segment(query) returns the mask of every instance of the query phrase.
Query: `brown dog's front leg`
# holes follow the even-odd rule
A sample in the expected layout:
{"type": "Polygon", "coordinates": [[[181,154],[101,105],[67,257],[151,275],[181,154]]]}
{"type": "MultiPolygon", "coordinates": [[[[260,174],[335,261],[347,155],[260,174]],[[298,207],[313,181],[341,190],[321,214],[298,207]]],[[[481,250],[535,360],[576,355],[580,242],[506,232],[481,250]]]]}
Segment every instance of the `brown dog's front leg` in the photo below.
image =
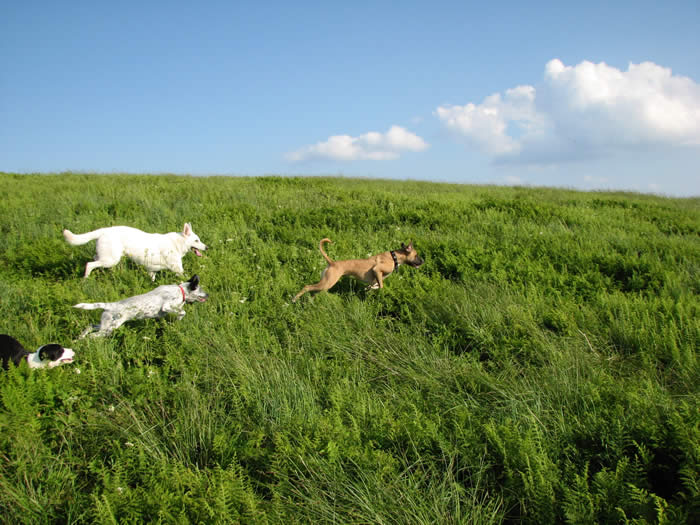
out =
{"type": "Polygon", "coordinates": [[[374,276],[375,274],[376,283],[380,289],[383,288],[383,276],[381,270],[380,270],[375,267],[373,269],[374,276]]]}

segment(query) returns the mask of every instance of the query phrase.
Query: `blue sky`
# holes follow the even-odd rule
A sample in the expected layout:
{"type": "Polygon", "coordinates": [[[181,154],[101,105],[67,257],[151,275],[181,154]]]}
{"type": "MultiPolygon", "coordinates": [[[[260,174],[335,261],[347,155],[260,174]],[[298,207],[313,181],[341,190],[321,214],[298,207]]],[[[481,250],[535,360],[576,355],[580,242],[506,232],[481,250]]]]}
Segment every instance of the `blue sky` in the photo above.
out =
{"type": "Polygon", "coordinates": [[[58,172],[65,171],[252,175],[319,174],[490,184],[540,185],[588,189],[624,189],[678,196],[700,195],[700,4],[696,2],[525,2],[158,2],[34,2],[30,0],[0,5],[0,172],[58,172]]]}

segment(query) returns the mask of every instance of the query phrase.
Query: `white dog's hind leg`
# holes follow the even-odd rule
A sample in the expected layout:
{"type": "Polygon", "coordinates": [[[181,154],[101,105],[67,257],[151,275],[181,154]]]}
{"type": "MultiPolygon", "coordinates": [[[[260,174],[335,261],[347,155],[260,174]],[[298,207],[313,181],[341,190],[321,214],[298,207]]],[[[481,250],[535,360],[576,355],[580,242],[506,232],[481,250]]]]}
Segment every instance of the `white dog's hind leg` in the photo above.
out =
{"type": "Polygon", "coordinates": [[[85,277],[88,277],[94,268],[110,268],[116,265],[120,260],[123,254],[123,247],[119,240],[107,235],[104,235],[97,240],[95,260],[86,264],[85,277]]]}
{"type": "Polygon", "coordinates": [[[87,263],[84,277],[88,277],[93,270],[97,268],[110,268],[114,266],[119,262],[120,258],[118,257],[114,258],[109,256],[105,257],[98,253],[98,256],[96,260],[87,263]]]}
{"type": "Polygon", "coordinates": [[[113,257],[109,254],[105,257],[98,253],[98,258],[94,261],[88,262],[86,265],[85,277],[88,277],[90,275],[91,271],[97,268],[110,268],[119,263],[120,257],[113,257]]]}
{"type": "Polygon", "coordinates": [[[99,267],[109,268],[115,265],[117,263],[109,264],[105,263],[99,259],[95,261],[87,262],[84,276],[86,279],[95,268],[101,268],[99,267]]]}

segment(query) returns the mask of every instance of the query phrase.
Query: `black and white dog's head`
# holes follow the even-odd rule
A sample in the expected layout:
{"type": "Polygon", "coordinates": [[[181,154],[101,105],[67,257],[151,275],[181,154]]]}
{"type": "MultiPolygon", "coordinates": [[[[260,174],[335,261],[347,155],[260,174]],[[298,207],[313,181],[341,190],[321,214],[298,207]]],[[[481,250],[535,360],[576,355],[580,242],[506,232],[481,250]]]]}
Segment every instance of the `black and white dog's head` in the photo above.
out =
{"type": "Polygon", "coordinates": [[[32,353],[28,352],[16,339],[8,335],[2,334],[0,337],[0,358],[2,361],[2,367],[8,369],[11,361],[15,366],[19,366],[24,359],[30,368],[52,368],[61,364],[73,362],[74,356],[74,351],[69,348],[65,348],[57,344],[49,344],[41,346],[36,352],[32,353]]]}
{"type": "Polygon", "coordinates": [[[205,302],[209,296],[199,285],[199,277],[195,274],[190,280],[180,285],[185,293],[185,302],[190,303],[201,302],[205,302]]]}

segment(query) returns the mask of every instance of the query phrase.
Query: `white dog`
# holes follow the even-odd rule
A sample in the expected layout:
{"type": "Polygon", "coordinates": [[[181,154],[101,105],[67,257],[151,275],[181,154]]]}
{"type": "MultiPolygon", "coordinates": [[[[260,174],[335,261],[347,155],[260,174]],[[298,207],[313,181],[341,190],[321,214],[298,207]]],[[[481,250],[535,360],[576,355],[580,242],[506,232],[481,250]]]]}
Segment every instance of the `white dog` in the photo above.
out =
{"type": "Polygon", "coordinates": [[[209,295],[199,287],[199,277],[195,274],[189,281],[174,285],[162,285],[147,293],[127,298],[117,302],[105,303],[79,303],[73,307],[88,310],[100,309],[104,310],[101,316],[100,325],[91,326],[84,330],[80,336],[81,339],[90,333],[92,337],[106,336],[126,322],[132,320],[139,319],[160,318],[173,313],[180,321],[185,315],[184,307],[185,303],[205,302],[209,295]]]}
{"type": "Polygon", "coordinates": [[[67,242],[72,245],[82,245],[97,239],[95,260],[86,264],[84,277],[88,277],[93,269],[102,267],[107,268],[115,266],[124,254],[136,263],[145,266],[154,281],[156,271],[167,269],[179,275],[183,275],[182,257],[191,249],[197,256],[202,256],[200,251],[208,248],[194,232],[190,224],[185,223],[182,233],[173,232],[164,234],[147,233],[135,228],[124,226],[116,226],[103,228],[82,234],[74,234],[66,229],[62,231],[67,242]]]}

